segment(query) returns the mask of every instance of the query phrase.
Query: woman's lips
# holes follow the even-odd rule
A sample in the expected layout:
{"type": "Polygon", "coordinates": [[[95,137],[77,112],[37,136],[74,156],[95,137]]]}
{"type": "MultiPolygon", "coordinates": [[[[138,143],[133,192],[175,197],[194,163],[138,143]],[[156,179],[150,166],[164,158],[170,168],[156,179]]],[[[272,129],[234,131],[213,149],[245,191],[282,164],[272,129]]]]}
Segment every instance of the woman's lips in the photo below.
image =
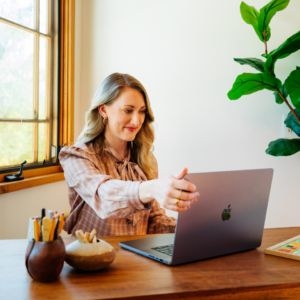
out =
{"type": "Polygon", "coordinates": [[[131,127],[126,127],[127,130],[131,132],[133,132],[137,131],[137,128],[131,127]]]}

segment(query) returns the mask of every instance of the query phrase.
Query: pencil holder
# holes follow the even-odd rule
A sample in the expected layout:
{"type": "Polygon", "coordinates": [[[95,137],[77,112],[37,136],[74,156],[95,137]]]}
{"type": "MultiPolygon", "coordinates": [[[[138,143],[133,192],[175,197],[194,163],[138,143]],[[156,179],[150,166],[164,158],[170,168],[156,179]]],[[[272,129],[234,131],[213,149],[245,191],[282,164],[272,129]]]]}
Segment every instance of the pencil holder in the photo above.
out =
{"type": "Polygon", "coordinates": [[[62,270],[64,262],[65,256],[65,245],[61,237],[59,237],[52,241],[43,242],[41,241],[30,240],[27,247],[25,257],[25,262],[27,270],[29,274],[34,280],[42,282],[48,282],[56,280],[59,276],[62,270]]]}

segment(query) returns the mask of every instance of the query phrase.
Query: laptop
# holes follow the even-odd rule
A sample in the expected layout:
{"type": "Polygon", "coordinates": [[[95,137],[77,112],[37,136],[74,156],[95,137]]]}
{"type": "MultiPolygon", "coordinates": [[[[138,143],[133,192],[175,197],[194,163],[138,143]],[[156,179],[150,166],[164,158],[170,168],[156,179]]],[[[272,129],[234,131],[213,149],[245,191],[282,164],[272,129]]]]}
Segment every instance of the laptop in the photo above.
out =
{"type": "Polygon", "coordinates": [[[261,245],[262,238],[273,174],[273,168],[240,170],[198,173],[190,173],[185,178],[195,184],[200,194],[200,199],[188,211],[178,214],[177,223],[175,233],[149,235],[138,239],[120,242],[120,247],[168,265],[177,265],[235,253],[255,249],[261,245]]]}

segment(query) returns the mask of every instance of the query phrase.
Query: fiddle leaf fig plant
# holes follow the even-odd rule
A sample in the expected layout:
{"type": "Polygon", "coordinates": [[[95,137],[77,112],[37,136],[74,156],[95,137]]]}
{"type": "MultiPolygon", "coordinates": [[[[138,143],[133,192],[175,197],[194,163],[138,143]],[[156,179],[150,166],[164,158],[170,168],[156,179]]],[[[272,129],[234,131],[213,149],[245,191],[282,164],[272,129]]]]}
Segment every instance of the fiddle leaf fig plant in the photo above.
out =
{"type": "Polygon", "coordinates": [[[257,92],[264,89],[272,91],[274,95],[275,102],[278,104],[283,104],[287,105],[289,112],[284,122],[285,126],[295,133],[296,137],[291,139],[281,138],[270,142],[265,153],[275,156],[285,156],[292,155],[300,151],[300,67],[296,66],[290,73],[285,80],[279,79],[275,72],[276,61],[285,59],[290,55],[300,49],[300,30],[289,37],[280,45],[275,49],[269,52],[268,46],[268,42],[271,36],[270,22],[277,12],[285,9],[288,5],[290,0],[271,0],[259,10],[243,2],[240,5],[240,11],[242,19],[248,24],[252,26],[260,41],[263,43],[264,51],[260,58],[255,58],[251,57],[245,58],[233,58],[238,64],[250,66],[256,71],[252,73],[243,73],[238,75],[227,95],[230,100],[237,100],[243,96],[257,92]]]}

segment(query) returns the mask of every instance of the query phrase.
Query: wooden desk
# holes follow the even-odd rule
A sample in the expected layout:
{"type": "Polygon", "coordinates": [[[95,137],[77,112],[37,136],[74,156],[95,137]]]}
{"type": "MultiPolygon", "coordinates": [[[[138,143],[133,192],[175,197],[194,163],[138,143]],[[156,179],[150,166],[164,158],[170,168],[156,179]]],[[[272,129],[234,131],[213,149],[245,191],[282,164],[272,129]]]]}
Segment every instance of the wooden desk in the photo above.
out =
{"type": "MultiPolygon", "coordinates": [[[[0,240],[1,255],[0,260],[0,299],[58,299],[81,299],[128,299],[132,297],[136,299],[215,299],[300,299],[300,262],[270,255],[266,255],[262,252],[264,248],[299,234],[300,228],[280,228],[265,230],[262,247],[257,249],[246,252],[174,267],[170,267],[123,250],[119,249],[116,259],[109,269],[95,273],[78,273],[66,264],[58,281],[51,283],[41,283],[33,281],[27,273],[24,261],[25,248],[27,244],[27,240],[0,240]]],[[[119,240],[115,238],[109,241],[117,246],[119,240]]]]}

